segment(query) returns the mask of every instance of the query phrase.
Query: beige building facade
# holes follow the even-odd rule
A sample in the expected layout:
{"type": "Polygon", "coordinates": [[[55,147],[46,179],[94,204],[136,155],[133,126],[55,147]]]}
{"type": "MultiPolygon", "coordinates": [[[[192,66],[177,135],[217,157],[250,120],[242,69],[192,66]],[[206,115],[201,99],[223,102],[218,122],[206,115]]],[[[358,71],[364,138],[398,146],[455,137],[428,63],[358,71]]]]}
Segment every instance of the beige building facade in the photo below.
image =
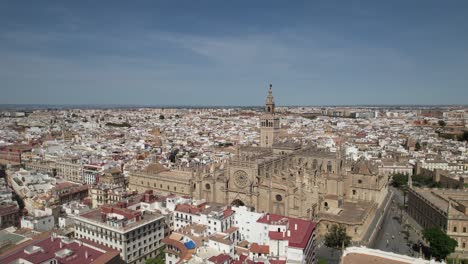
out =
{"type": "Polygon", "coordinates": [[[83,182],[82,173],[82,166],[79,161],[79,158],[71,157],[64,157],[64,158],[60,160],[55,163],[56,172],[56,176],[70,181],[77,182],[83,182]]]}
{"type": "Polygon", "coordinates": [[[458,242],[458,246],[455,253],[462,254],[466,259],[468,255],[462,253],[468,250],[468,193],[466,190],[444,189],[414,188],[410,188],[408,194],[408,213],[413,218],[424,228],[431,228],[435,227],[441,229],[458,242]]]}
{"type": "Polygon", "coordinates": [[[129,174],[129,187],[131,190],[135,190],[141,193],[149,189],[154,190],[162,194],[192,195],[194,172],[192,171],[186,171],[180,170],[172,171],[166,168],[162,165],[158,163],[153,163],[141,171],[131,171],[129,174]]]}

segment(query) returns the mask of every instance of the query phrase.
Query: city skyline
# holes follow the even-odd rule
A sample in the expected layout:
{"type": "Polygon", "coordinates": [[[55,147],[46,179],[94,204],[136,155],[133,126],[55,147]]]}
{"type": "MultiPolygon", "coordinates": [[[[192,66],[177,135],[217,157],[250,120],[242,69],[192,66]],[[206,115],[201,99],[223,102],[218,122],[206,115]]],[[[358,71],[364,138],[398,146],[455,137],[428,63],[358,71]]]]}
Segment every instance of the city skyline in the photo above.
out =
{"type": "Polygon", "coordinates": [[[53,1],[21,5],[13,1],[5,1],[0,4],[0,21],[5,27],[0,30],[0,72],[2,97],[0,104],[86,105],[207,106],[260,106],[271,82],[279,106],[298,105],[308,106],[335,105],[459,105],[466,104],[468,97],[466,73],[468,69],[467,3],[460,1],[445,3],[430,1],[379,3],[368,1],[348,3],[331,2],[297,3],[290,5],[279,2],[247,2],[225,3],[211,2],[174,4],[157,2],[142,2],[133,5],[123,2],[115,2],[111,5],[84,2],[68,4],[53,1]]]}

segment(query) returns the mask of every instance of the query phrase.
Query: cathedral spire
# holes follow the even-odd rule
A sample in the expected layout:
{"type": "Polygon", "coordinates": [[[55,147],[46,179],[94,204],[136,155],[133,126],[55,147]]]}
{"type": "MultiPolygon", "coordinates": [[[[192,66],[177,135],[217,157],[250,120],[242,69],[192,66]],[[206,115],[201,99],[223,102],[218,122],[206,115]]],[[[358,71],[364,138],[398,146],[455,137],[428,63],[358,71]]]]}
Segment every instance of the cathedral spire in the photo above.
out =
{"type": "Polygon", "coordinates": [[[274,113],[274,109],[275,105],[272,92],[272,84],[270,84],[267,98],[265,106],[265,109],[267,113],[274,113]]]}

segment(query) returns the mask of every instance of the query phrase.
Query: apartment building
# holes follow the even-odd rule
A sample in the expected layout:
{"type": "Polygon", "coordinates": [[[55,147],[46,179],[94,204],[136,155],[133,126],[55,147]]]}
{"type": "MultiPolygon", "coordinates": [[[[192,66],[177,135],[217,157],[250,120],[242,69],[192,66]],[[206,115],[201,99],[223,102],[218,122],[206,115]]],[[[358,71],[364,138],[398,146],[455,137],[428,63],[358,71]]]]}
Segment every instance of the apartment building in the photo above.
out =
{"type": "Polygon", "coordinates": [[[441,229],[458,242],[458,247],[454,250],[458,253],[464,253],[468,248],[468,193],[466,190],[446,189],[412,188],[410,188],[408,194],[408,214],[414,219],[424,228],[430,228],[435,227],[441,229]]]}
{"type": "Polygon", "coordinates": [[[202,224],[208,227],[207,235],[209,236],[218,232],[224,232],[228,229],[232,227],[234,223],[234,212],[230,206],[213,203],[203,203],[194,205],[188,204],[180,204],[176,206],[174,211],[175,217],[175,230],[194,223],[197,224],[202,224]]]}
{"type": "Polygon", "coordinates": [[[144,263],[146,259],[154,257],[158,254],[158,249],[163,246],[162,240],[164,236],[165,217],[157,212],[143,209],[139,202],[130,204],[125,202],[120,202],[113,205],[104,205],[100,208],[77,216],[73,216],[75,223],[75,234],[78,239],[84,238],[119,251],[122,258],[125,262],[138,264],[144,263]]]}
{"type": "Polygon", "coordinates": [[[62,178],[75,182],[82,182],[82,166],[78,157],[64,157],[64,158],[56,162],[55,167],[56,165],[56,176],[62,178]]]}
{"type": "Polygon", "coordinates": [[[92,207],[95,208],[105,204],[111,204],[122,201],[134,196],[138,193],[135,191],[128,191],[121,187],[111,187],[104,185],[98,185],[90,188],[89,190],[89,194],[91,198],[92,202],[92,207]]]}

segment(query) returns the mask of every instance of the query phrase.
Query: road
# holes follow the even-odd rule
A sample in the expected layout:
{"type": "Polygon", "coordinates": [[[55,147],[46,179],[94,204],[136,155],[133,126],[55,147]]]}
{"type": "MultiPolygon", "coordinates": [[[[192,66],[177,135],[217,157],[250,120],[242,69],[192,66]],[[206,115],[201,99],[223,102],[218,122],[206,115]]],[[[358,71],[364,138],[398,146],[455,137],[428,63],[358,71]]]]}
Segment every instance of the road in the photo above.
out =
{"type": "Polygon", "coordinates": [[[400,190],[391,188],[395,193],[392,204],[382,224],[382,227],[379,231],[374,242],[370,247],[381,250],[416,257],[419,253],[412,250],[411,245],[418,242],[421,238],[419,234],[415,230],[421,229],[412,219],[408,219],[408,215],[403,211],[403,224],[400,223],[400,210],[398,206],[399,204],[403,204],[403,196],[400,190]],[[407,238],[405,232],[405,227],[407,227],[409,236],[407,238]]]}

